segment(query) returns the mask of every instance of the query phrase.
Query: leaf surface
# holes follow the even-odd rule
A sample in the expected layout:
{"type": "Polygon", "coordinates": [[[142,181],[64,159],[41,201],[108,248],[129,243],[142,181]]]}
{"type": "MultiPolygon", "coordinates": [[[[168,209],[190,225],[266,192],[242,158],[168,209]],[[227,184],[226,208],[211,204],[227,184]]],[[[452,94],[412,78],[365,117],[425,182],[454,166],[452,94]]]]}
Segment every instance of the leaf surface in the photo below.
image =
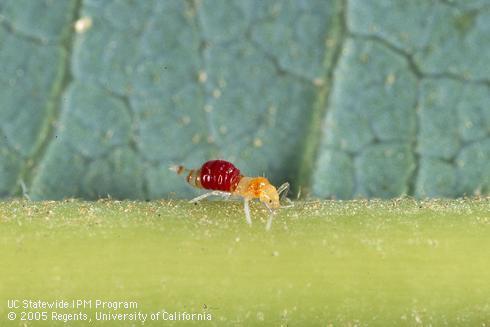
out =
{"type": "Polygon", "coordinates": [[[418,196],[453,196],[489,192],[490,132],[489,84],[490,8],[485,1],[400,1],[322,0],[303,2],[247,1],[45,1],[4,1],[0,6],[0,60],[10,64],[0,66],[0,137],[0,196],[18,195],[24,182],[33,199],[55,199],[69,197],[97,198],[106,197],[148,199],[166,197],[188,197],[198,193],[167,168],[174,163],[197,169],[206,159],[221,158],[234,162],[246,176],[266,175],[275,185],[289,180],[297,190],[320,197],[391,197],[406,194],[418,196]]]}

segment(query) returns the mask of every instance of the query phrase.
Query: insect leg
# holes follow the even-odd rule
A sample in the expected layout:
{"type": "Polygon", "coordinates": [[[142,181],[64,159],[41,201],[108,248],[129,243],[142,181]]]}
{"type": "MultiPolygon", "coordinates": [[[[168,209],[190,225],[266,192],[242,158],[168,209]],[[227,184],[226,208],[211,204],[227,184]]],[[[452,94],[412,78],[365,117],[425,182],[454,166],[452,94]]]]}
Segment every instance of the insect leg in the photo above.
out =
{"type": "Polygon", "coordinates": [[[273,217],[275,213],[274,212],[265,202],[262,202],[266,207],[269,211],[270,213],[266,226],[266,230],[270,230],[271,228],[273,217]]]}
{"type": "Polygon", "coordinates": [[[200,201],[210,196],[214,195],[226,197],[229,197],[230,195],[229,193],[220,191],[213,191],[208,193],[200,195],[189,201],[189,203],[195,203],[200,201]]]}
{"type": "Polygon", "coordinates": [[[244,199],[244,209],[246,221],[250,226],[252,223],[251,218],[249,205],[249,201],[248,199],[244,199]]]}

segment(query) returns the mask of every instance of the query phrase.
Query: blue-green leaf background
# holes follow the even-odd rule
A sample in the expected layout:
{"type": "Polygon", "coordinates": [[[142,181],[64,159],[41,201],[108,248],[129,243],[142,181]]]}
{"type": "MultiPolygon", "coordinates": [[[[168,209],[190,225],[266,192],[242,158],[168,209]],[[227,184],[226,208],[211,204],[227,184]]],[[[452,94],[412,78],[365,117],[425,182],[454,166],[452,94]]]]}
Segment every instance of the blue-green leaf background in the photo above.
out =
{"type": "Polygon", "coordinates": [[[221,158],[234,162],[246,175],[264,175],[277,184],[289,180],[297,191],[322,198],[387,197],[406,195],[429,197],[483,194],[490,192],[490,5],[489,1],[443,0],[334,0],[288,1],[190,0],[186,1],[0,0],[0,196],[21,196],[23,188],[32,199],[89,198],[107,197],[145,199],[187,197],[197,193],[167,169],[172,164],[182,164],[195,169],[208,159],[221,158]]]}

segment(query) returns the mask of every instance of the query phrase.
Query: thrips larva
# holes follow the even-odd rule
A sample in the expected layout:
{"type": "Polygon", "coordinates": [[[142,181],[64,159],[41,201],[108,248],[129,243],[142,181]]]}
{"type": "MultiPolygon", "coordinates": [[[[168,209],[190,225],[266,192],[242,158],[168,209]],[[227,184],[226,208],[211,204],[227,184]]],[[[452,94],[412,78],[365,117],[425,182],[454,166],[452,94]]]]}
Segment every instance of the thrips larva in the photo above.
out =
{"type": "Polygon", "coordinates": [[[249,225],[252,223],[250,215],[249,201],[253,199],[258,199],[266,206],[270,213],[265,229],[269,230],[271,226],[274,213],[274,210],[280,208],[280,197],[287,200],[291,204],[290,200],[286,198],[287,193],[289,189],[289,183],[284,183],[277,190],[265,177],[247,177],[242,175],[239,169],[235,167],[232,163],[222,160],[213,160],[205,162],[199,169],[187,169],[183,166],[172,166],[171,169],[180,175],[187,174],[187,182],[194,187],[212,191],[195,198],[189,202],[195,203],[211,195],[217,195],[225,197],[234,196],[241,196],[244,200],[244,208],[246,221],[249,225]]]}

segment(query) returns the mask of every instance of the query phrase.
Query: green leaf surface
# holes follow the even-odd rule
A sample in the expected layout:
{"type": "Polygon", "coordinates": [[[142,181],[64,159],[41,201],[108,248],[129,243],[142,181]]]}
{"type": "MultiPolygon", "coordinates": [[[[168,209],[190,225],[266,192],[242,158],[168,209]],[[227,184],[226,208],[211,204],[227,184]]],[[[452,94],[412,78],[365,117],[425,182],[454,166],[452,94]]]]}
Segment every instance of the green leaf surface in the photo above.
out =
{"type": "Polygon", "coordinates": [[[32,199],[56,199],[70,197],[96,198],[105,197],[149,199],[167,197],[188,197],[198,193],[167,168],[174,163],[197,169],[206,159],[221,158],[234,162],[246,176],[266,175],[275,185],[289,180],[296,191],[320,197],[391,197],[406,194],[419,197],[452,196],[490,192],[488,168],[490,129],[490,7],[486,1],[316,0],[312,1],[108,1],[84,0],[62,1],[11,1],[0,2],[0,61],[0,116],[0,196],[20,195],[23,182],[32,199]]]}
{"type": "Polygon", "coordinates": [[[295,207],[279,211],[269,232],[264,229],[267,211],[257,203],[252,203],[253,226],[246,225],[241,202],[205,202],[197,206],[180,200],[143,202],[127,201],[0,201],[0,251],[3,257],[0,270],[0,322],[1,326],[19,326],[20,316],[14,322],[7,320],[8,312],[20,313],[27,310],[6,308],[8,299],[28,299],[45,301],[81,299],[92,300],[92,307],[34,310],[48,313],[48,319],[30,324],[38,326],[126,326],[141,325],[138,321],[95,321],[95,313],[172,312],[209,313],[212,321],[146,321],[144,326],[180,325],[245,326],[350,326],[416,326],[420,325],[449,326],[481,326],[488,323],[490,314],[490,263],[487,249],[490,245],[488,208],[490,199],[479,199],[415,201],[409,199],[295,202],[295,207]],[[136,301],[137,309],[105,309],[95,306],[95,299],[107,301],[136,301]],[[69,321],[65,323],[51,320],[53,311],[63,314],[83,312],[93,321],[69,321]]]}

